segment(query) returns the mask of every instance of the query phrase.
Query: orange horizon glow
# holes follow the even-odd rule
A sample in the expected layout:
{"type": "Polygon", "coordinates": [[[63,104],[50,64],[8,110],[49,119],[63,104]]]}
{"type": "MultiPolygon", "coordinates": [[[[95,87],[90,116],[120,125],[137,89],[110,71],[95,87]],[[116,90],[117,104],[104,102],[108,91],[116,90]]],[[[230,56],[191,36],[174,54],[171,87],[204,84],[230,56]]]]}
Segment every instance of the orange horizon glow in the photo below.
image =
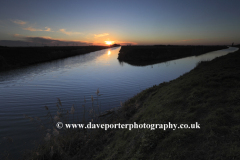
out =
{"type": "Polygon", "coordinates": [[[111,45],[116,41],[105,41],[105,44],[110,45],[111,45]]]}

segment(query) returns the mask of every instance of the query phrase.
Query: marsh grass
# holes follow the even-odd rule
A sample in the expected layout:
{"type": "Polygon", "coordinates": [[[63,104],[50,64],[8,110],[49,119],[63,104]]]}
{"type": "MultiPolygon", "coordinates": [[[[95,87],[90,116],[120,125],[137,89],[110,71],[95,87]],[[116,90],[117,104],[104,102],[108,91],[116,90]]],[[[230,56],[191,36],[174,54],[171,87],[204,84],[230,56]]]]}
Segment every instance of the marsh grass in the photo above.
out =
{"type": "Polygon", "coordinates": [[[61,100],[57,98],[56,108],[51,110],[55,112],[49,110],[51,109],[47,106],[43,106],[48,113],[44,117],[48,119],[47,123],[45,124],[38,118],[34,118],[24,115],[24,117],[34,122],[41,130],[45,134],[44,139],[45,142],[42,144],[40,144],[33,150],[26,152],[23,159],[67,159],[71,157],[77,153],[83,143],[88,143],[88,141],[93,140],[92,136],[95,134],[93,131],[85,129],[86,128],[80,129],[66,129],[64,126],[61,130],[56,128],[56,123],[61,122],[64,124],[68,124],[72,123],[75,124],[79,123],[83,124],[87,124],[87,122],[91,121],[91,123],[100,123],[99,117],[101,113],[100,104],[98,97],[101,96],[99,89],[97,89],[96,98],[93,96],[91,96],[91,107],[88,113],[86,108],[87,102],[84,95],[84,104],[79,108],[72,105],[69,111],[63,107],[61,100]],[[76,115],[76,109],[80,109],[83,110],[83,115],[76,115]]]}
{"type": "Polygon", "coordinates": [[[0,143],[0,144],[3,148],[4,145],[4,151],[1,151],[0,154],[0,159],[2,159],[6,160],[11,159],[10,148],[11,146],[15,144],[12,138],[8,136],[4,137],[3,137],[0,143]]]}

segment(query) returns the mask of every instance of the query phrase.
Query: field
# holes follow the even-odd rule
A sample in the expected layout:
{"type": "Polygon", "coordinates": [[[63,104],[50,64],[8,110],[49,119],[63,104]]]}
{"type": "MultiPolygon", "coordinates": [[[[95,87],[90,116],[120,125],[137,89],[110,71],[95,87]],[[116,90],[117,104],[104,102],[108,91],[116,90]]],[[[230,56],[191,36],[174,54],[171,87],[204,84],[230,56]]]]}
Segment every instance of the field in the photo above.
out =
{"type": "Polygon", "coordinates": [[[167,61],[186,57],[191,56],[195,56],[203,54],[209,52],[213,51],[227,48],[227,46],[177,46],[167,45],[169,46],[161,45],[158,45],[154,46],[122,46],[119,54],[118,58],[120,62],[126,62],[132,65],[138,65],[140,66],[149,65],[153,64],[167,61]]]}
{"type": "Polygon", "coordinates": [[[64,58],[77,55],[84,54],[96,51],[103,49],[110,48],[107,46],[70,46],[68,47],[0,47],[0,71],[4,71],[12,69],[30,65],[42,62],[45,62],[53,60],[58,59],[64,58]]]}

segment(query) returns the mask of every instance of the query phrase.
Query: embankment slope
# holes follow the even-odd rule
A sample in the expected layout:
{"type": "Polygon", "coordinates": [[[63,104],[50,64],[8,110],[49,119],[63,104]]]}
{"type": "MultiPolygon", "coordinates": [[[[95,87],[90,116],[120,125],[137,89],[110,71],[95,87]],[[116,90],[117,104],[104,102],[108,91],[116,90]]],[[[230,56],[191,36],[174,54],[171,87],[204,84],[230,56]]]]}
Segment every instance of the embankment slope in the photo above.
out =
{"type": "Polygon", "coordinates": [[[150,124],[158,124],[171,122],[177,124],[191,124],[197,122],[200,124],[200,129],[180,129],[174,130],[170,129],[165,131],[161,129],[152,130],[146,129],[134,129],[130,131],[123,129],[116,131],[112,141],[105,146],[96,159],[183,159],[187,160],[198,159],[240,159],[240,153],[239,138],[240,132],[240,65],[240,51],[215,59],[209,62],[204,62],[199,65],[193,70],[186,74],[170,82],[161,84],[145,90],[126,102],[115,122],[127,123],[131,123],[135,122],[141,124],[145,123],[150,124]]]}

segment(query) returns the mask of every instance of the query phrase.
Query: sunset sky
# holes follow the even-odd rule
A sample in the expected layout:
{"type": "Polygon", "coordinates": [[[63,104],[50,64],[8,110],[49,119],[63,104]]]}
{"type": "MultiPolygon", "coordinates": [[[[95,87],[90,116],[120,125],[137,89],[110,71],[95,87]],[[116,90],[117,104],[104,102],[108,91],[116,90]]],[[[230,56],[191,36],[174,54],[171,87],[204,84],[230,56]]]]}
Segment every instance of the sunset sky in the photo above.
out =
{"type": "Polygon", "coordinates": [[[173,44],[182,45],[218,45],[225,44],[230,45],[233,41],[236,45],[240,43],[240,0],[177,0],[135,0],[98,0],[94,1],[90,0],[23,0],[1,0],[0,11],[0,45],[7,45],[11,46],[15,45],[27,45],[32,46],[53,45],[105,45],[105,41],[112,41],[124,45],[128,44],[137,45],[173,44]]]}

